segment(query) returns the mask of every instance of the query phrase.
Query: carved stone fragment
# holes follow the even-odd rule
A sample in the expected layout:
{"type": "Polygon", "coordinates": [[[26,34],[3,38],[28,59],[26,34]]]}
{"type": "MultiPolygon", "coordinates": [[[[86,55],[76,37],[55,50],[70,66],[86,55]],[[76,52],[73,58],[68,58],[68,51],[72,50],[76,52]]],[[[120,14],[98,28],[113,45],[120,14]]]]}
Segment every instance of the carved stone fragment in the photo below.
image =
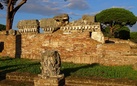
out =
{"type": "Polygon", "coordinates": [[[19,31],[22,35],[22,33],[39,33],[39,21],[37,20],[22,20],[18,22],[17,27],[18,29],[19,27],[19,31]]]}
{"type": "Polygon", "coordinates": [[[68,14],[59,14],[61,15],[54,16],[53,19],[55,19],[60,25],[61,26],[67,25],[69,22],[69,18],[68,14]]]}
{"type": "Polygon", "coordinates": [[[38,75],[42,77],[41,78],[56,77],[58,77],[60,74],[60,70],[61,62],[59,53],[56,51],[50,50],[46,50],[42,53],[41,62],[41,69],[42,71],[40,75],[38,75]]]}

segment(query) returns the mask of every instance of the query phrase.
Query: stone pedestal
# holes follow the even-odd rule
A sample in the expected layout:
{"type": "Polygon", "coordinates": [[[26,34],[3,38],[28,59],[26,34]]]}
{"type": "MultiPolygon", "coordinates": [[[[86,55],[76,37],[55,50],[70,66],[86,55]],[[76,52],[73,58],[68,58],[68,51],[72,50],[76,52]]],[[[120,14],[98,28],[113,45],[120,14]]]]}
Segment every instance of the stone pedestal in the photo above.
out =
{"type": "Polygon", "coordinates": [[[64,75],[60,75],[58,76],[53,77],[43,78],[39,77],[34,79],[34,86],[65,86],[65,80],[64,75]]]}

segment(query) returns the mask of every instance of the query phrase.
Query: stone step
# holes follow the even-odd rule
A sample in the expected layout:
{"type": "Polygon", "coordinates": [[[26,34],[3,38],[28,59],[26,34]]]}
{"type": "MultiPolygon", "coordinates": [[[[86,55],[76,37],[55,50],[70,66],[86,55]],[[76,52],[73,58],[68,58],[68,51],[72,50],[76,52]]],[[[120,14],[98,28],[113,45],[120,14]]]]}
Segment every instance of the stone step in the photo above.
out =
{"type": "Polygon", "coordinates": [[[34,86],[34,83],[30,82],[17,81],[13,80],[1,80],[0,82],[0,86],[34,86]]]}
{"type": "Polygon", "coordinates": [[[65,86],[137,86],[137,82],[136,81],[128,80],[124,80],[120,79],[122,80],[118,79],[120,80],[116,79],[88,79],[84,78],[86,79],[82,78],[83,79],[79,78],[81,79],[77,78],[66,78],[65,81],[65,86]]]}
{"type": "MultiPolygon", "coordinates": [[[[65,80],[65,86],[137,86],[137,81],[125,79],[126,80],[122,79],[108,79],[92,78],[81,78],[77,77],[79,78],[75,77],[77,78],[73,77],[66,77],[65,80]]],[[[34,86],[34,81],[33,83],[34,77],[35,79],[37,75],[33,74],[35,75],[28,74],[26,73],[22,74],[24,73],[18,73],[15,72],[6,74],[6,76],[7,74],[6,79],[0,80],[0,86],[34,86]],[[27,74],[27,78],[26,76],[27,74]]]]}
{"type": "Polygon", "coordinates": [[[35,77],[37,77],[37,74],[24,73],[14,72],[10,72],[12,73],[7,73],[5,78],[7,79],[5,80],[11,80],[20,81],[27,82],[25,81],[29,82],[33,82],[35,77]]]}
{"type": "Polygon", "coordinates": [[[66,81],[65,86],[97,86],[96,83],[84,83],[80,82],[82,83],[71,82],[67,82],[66,81]]]}

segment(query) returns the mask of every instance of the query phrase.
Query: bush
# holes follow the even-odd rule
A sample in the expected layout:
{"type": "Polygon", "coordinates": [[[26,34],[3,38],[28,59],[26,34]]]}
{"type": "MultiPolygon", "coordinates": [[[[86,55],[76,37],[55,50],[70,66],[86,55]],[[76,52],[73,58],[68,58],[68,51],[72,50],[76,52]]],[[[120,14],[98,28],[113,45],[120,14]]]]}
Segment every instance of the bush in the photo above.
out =
{"type": "Polygon", "coordinates": [[[5,30],[6,30],[6,26],[2,24],[0,24],[0,31],[5,30]]]}
{"type": "Polygon", "coordinates": [[[115,34],[114,36],[115,38],[126,39],[124,40],[130,39],[130,29],[128,27],[124,26],[116,30],[114,34],[115,34]]]}
{"type": "Polygon", "coordinates": [[[107,28],[102,28],[101,30],[103,33],[105,37],[109,37],[110,36],[109,31],[110,33],[109,27],[105,27],[107,28]]]}
{"type": "Polygon", "coordinates": [[[116,38],[125,39],[126,40],[130,38],[130,29],[128,27],[124,26],[120,27],[122,26],[116,25],[115,26],[116,30],[114,31],[113,35],[110,35],[110,31],[109,27],[104,28],[104,30],[102,27],[102,31],[105,37],[107,37],[114,38],[112,37],[116,38]]]}
{"type": "Polygon", "coordinates": [[[136,43],[137,43],[137,32],[131,32],[130,35],[130,40],[136,43]]]}

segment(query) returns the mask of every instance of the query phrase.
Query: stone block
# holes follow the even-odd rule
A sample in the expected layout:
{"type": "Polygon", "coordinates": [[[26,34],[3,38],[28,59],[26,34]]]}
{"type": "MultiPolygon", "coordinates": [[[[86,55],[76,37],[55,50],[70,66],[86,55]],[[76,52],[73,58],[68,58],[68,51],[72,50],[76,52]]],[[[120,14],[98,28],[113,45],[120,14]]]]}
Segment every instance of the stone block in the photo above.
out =
{"type": "Polygon", "coordinates": [[[91,38],[99,42],[104,43],[104,36],[102,32],[92,32],[91,38]]]}
{"type": "Polygon", "coordinates": [[[40,77],[34,79],[34,86],[65,86],[65,80],[64,75],[59,75],[61,76],[54,77],[50,77],[45,79],[40,77]]]}

